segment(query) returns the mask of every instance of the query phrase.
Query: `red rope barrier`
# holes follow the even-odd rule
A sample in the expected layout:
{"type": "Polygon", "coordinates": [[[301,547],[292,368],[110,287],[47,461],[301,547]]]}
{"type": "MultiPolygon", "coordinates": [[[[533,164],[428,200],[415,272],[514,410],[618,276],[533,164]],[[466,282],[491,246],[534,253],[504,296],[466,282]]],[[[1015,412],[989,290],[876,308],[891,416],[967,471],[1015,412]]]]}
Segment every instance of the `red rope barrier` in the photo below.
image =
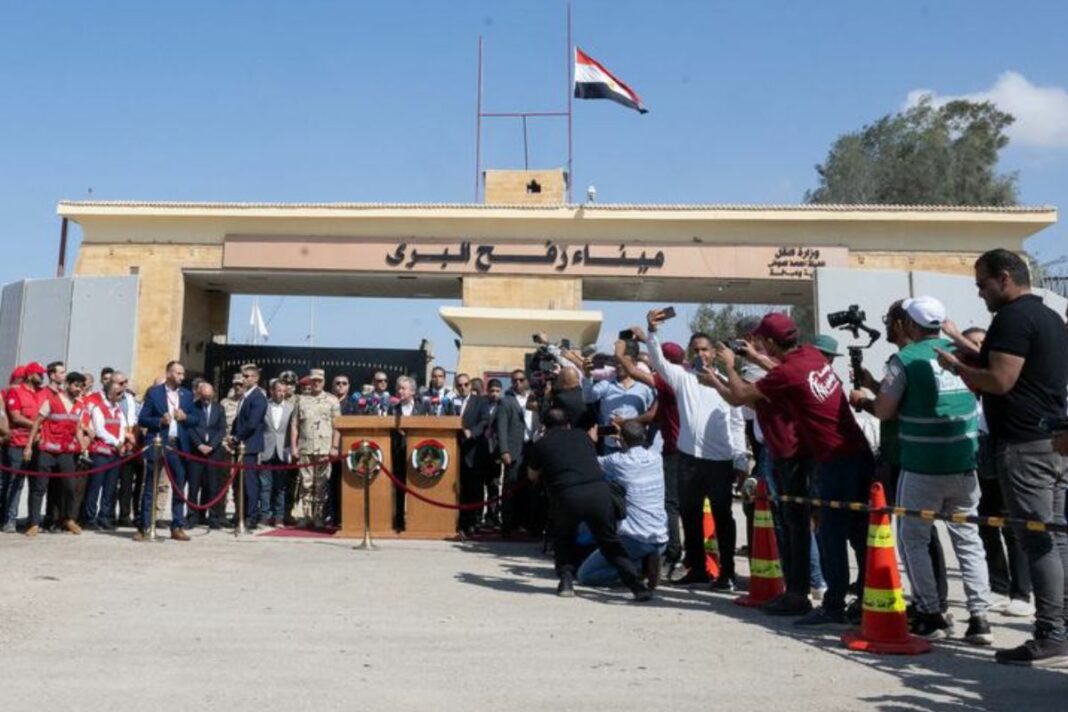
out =
{"type": "MultiPolygon", "coordinates": [[[[277,465],[258,464],[254,465],[246,465],[242,463],[234,463],[234,467],[240,470],[253,469],[261,471],[282,471],[297,470],[304,467],[310,467],[342,461],[346,456],[340,454],[334,457],[318,457],[307,463],[293,463],[277,465]]],[[[188,453],[168,446],[166,449],[172,452],[182,459],[203,464],[217,464],[218,461],[188,453]]]]}
{"type": "Polygon", "coordinates": [[[219,493],[212,498],[209,502],[201,505],[196,504],[190,501],[182,488],[177,485],[169,464],[165,456],[163,459],[163,466],[166,476],[171,483],[172,493],[177,495],[189,508],[195,511],[205,511],[210,509],[216,505],[225,498],[239,470],[233,466],[230,467],[230,473],[226,482],[221,489],[219,493]]]}
{"type": "Polygon", "coordinates": [[[408,487],[383,466],[379,464],[379,469],[401,490],[417,499],[433,506],[452,510],[465,511],[472,511],[501,502],[512,497],[527,485],[527,481],[521,481],[512,488],[496,497],[476,503],[467,503],[455,504],[432,499],[408,487]]]}
{"type": "Polygon", "coordinates": [[[54,478],[58,479],[87,477],[104,472],[137,459],[144,453],[147,448],[143,448],[108,464],[85,470],[77,470],[73,472],[49,472],[21,469],[0,465],[0,471],[18,476],[54,478]]]}

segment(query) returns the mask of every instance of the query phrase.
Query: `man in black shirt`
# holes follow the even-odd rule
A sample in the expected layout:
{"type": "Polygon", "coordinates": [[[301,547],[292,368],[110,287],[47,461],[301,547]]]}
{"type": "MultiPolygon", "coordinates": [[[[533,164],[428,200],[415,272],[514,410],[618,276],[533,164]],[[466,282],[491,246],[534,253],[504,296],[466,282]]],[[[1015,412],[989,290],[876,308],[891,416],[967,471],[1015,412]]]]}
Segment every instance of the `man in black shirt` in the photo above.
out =
{"type": "Polygon", "coordinates": [[[633,593],[636,601],[647,601],[653,596],[642,580],[618,537],[616,506],[609,487],[599,467],[595,448],[587,433],[571,428],[564,410],[552,407],[545,416],[546,433],[532,448],[528,468],[531,477],[541,479],[549,495],[554,532],[554,561],[559,578],[558,595],[567,597],[574,596],[573,579],[577,565],[576,540],[579,522],[585,522],[595,539],[602,554],[619,572],[621,579],[633,593]]]}
{"type": "MultiPolygon", "coordinates": [[[[994,448],[994,464],[1011,516],[1026,520],[1065,523],[1066,458],[1054,450],[1051,435],[1040,427],[1040,419],[1064,417],[1068,384],[1068,338],[1062,319],[1031,292],[1028,267],[1018,255],[1003,249],[984,253],[975,264],[976,282],[980,296],[995,315],[979,355],[979,366],[968,365],[950,353],[940,352],[939,360],[943,367],[957,371],[968,385],[982,394],[986,418],[994,448]]],[[[1033,531],[1021,526],[1016,529],[1029,563],[1037,608],[1034,639],[1017,648],[998,651],[996,658],[999,663],[1049,667],[1068,666],[1068,633],[1066,627],[1068,580],[1068,534],[1033,531]]]]}

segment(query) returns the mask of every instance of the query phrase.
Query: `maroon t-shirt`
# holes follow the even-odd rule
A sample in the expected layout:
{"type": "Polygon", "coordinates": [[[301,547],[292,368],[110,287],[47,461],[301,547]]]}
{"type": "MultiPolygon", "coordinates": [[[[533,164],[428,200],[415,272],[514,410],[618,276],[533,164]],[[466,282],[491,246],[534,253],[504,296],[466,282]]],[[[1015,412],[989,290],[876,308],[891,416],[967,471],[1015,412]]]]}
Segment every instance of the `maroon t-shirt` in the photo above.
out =
{"type": "Polygon", "coordinates": [[[805,451],[800,446],[793,415],[791,411],[776,404],[761,400],[754,404],[754,409],[764,440],[765,445],[773,458],[778,459],[800,457],[805,456],[805,451]]]}
{"type": "Polygon", "coordinates": [[[797,436],[801,446],[818,460],[825,461],[862,452],[869,446],[852,413],[842,384],[823,354],[810,345],[804,345],[784,355],[782,362],[754,385],[770,400],[769,407],[785,409],[795,422],[797,436]]]}
{"type": "Polygon", "coordinates": [[[658,402],[657,418],[663,443],[662,454],[674,454],[678,452],[677,443],[679,431],[679,416],[676,396],[670,385],[658,374],[653,373],[658,402]]]}

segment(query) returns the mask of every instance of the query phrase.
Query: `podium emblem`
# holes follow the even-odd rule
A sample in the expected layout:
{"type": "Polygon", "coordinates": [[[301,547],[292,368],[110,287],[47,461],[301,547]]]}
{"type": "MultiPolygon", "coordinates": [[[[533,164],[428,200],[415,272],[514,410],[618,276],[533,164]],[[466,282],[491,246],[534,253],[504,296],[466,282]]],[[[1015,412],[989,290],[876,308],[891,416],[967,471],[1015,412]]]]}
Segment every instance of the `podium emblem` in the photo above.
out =
{"type": "Polygon", "coordinates": [[[419,475],[428,479],[436,479],[445,473],[449,465],[449,456],[445,445],[440,441],[432,439],[426,439],[415,444],[412,449],[410,463],[414,471],[419,475]]]}
{"type": "Polygon", "coordinates": [[[368,441],[352,442],[347,458],[348,467],[353,473],[362,478],[367,479],[377,474],[383,462],[383,455],[382,450],[376,442],[368,441]]]}

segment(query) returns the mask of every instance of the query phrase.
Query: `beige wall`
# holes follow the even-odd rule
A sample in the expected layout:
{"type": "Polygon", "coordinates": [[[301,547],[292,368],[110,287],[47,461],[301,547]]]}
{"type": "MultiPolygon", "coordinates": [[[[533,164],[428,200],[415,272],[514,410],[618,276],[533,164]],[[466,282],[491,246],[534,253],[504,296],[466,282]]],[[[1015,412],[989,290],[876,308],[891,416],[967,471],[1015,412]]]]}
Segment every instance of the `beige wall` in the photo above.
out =
{"type": "Polygon", "coordinates": [[[970,276],[974,274],[974,263],[981,253],[976,252],[892,252],[857,251],[850,254],[849,267],[863,269],[915,271],[924,271],[956,275],[970,276]]]}
{"type": "Polygon", "coordinates": [[[465,276],[463,280],[463,305],[469,307],[521,308],[528,309],[582,309],[582,282],[581,278],[465,276]]]}
{"type": "Polygon", "coordinates": [[[229,302],[227,295],[211,296],[202,292],[186,295],[183,268],[222,268],[222,246],[158,245],[133,244],[121,245],[82,244],[74,270],[75,275],[139,275],[139,291],[136,360],[132,376],[134,387],[140,394],[159,377],[168,361],[191,356],[193,364],[203,365],[203,350],[201,346],[198,360],[197,346],[210,329],[219,329],[216,333],[225,336],[229,302]],[[192,330],[191,338],[183,342],[183,330],[188,324],[192,330]],[[193,328],[192,324],[202,318],[201,327],[193,328]],[[184,316],[188,305],[190,312],[188,323],[184,316]]]}
{"type": "Polygon", "coordinates": [[[484,170],[484,203],[513,205],[532,204],[550,204],[563,205],[566,201],[566,173],[561,169],[553,170],[484,170]],[[540,192],[536,193],[531,192],[527,189],[533,180],[540,186],[540,192]]]}

